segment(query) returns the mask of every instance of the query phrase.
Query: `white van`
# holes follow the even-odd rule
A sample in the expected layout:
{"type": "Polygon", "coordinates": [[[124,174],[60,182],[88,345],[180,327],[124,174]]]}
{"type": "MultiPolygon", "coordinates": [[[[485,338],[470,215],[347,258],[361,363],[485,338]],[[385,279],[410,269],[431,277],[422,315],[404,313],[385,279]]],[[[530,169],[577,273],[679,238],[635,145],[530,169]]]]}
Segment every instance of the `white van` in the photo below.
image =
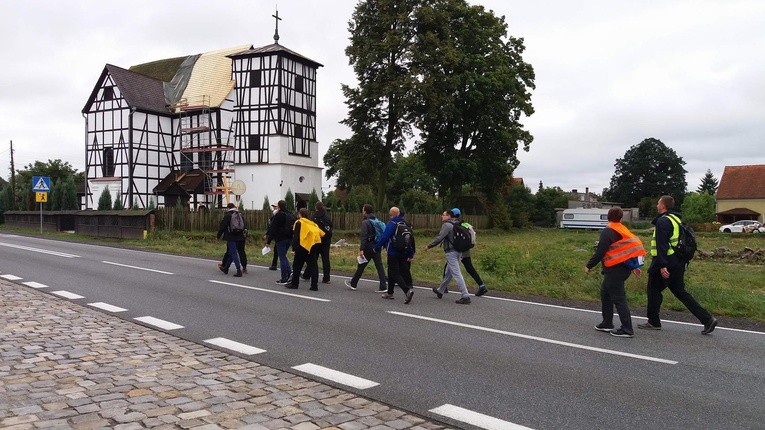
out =
{"type": "Polygon", "coordinates": [[[602,229],[606,227],[608,223],[607,215],[608,213],[608,209],[593,208],[575,208],[573,209],[567,209],[563,210],[560,224],[560,228],[598,229],[602,229]]]}

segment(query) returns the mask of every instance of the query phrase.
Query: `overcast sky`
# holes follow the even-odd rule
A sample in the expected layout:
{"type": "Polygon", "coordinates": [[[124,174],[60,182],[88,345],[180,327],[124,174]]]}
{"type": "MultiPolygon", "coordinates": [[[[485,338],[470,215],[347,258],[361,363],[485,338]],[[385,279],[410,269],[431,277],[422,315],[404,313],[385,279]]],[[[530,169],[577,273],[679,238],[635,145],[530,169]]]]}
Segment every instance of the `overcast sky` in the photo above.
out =
{"type": "MultiPolygon", "coordinates": [[[[765,164],[765,1],[707,1],[641,0],[559,1],[473,0],[507,19],[510,35],[525,38],[525,60],[535,68],[536,86],[531,99],[537,113],[521,120],[535,138],[529,152],[519,152],[520,165],[515,174],[535,192],[541,180],[547,186],[601,192],[613,174],[615,160],[646,137],[660,139],[686,161],[688,188],[695,191],[708,168],[719,180],[726,165],[765,164]]],[[[273,43],[274,23],[272,16],[278,2],[281,44],[324,65],[318,73],[318,140],[322,158],[332,140],[349,137],[350,131],[339,123],[347,114],[340,85],[356,83],[344,52],[348,42],[348,21],[357,2],[353,0],[315,0],[141,1],[0,0],[0,177],[9,178],[9,142],[13,140],[17,170],[37,160],[63,159],[82,172],[85,166],[84,121],[80,112],[106,63],[126,68],[145,62],[211,51],[243,44],[261,46],[273,43]]]]}

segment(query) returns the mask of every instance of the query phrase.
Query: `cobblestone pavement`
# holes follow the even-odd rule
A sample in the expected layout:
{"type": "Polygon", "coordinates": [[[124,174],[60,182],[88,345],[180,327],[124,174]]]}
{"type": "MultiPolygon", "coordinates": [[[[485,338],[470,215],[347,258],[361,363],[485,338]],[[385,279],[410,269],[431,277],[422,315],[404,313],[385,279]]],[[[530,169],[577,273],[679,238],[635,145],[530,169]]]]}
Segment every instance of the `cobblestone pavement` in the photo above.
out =
{"type": "Polygon", "coordinates": [[[0,280],[0,429],[91,429],[110,428],[123,430],[147,428],[168,429],[345,429],[442,429],[441,425],[342,390],[181,339],[15,284],[0,280]]]}

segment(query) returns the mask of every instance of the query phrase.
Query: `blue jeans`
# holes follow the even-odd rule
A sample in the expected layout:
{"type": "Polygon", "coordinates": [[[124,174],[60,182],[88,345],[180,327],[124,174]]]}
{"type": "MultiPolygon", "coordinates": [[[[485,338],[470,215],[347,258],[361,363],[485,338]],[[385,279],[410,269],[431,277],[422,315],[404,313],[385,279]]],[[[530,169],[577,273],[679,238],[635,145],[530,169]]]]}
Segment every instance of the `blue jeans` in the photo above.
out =
{"type": "Polygon", "coordinates": [[[281,276],[280,281],[285,282],[289,277],[291,273],[291,269],[289,261],[287,257],[287,252],[291,244],[291,239],[287,239],[279,241],[275,244],[277,254],[279,259],[281,272],[281,276]]]}
{"type": "MultiPolygon", "coordinates": [[[[237,246],[237,241],[229,240],[227,243],[227,247],[230,260],[233,262],[237,270],[237,271],[241,271],[241,265],[239,257],[239,252],[237,246]]],[[[230,265],[229,261],[229,266],[225,267],[227,270],[230,265]]]]}

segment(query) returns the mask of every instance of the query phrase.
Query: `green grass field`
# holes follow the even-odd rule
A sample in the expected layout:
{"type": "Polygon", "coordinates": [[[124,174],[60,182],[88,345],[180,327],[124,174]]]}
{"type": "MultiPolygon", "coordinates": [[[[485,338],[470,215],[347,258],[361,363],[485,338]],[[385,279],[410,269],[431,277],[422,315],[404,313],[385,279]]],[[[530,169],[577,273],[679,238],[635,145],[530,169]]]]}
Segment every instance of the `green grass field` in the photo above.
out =
{"type": "MultiPolygon", "coordinates": [[[[555,229],[531,229],[510,231],[479,231],[477,245],[473,252],[473,262],[489,289],[523,295],[599,302],[599,286],[602,280],[599,267],[588,275],[583,272],[584,265],[593,253],[593,246],[599,235],[598,231],[574,231],[555,229]]],[[[735,261],[735,256],[713,260],[699,259],[692,261],[686,275],[687,288],[703,306],[716,315],[746,318],[765,323],[765,265],[762,261],[756,262],[735,261]]],[[[158,231],[144,241],[110,240],[79,237],[57,233],[49,235],[87,242],[106,242],[110,244],[155,250],[162,252],[220,259],[225,247],[225,242],[215,240],[214,233],[189,233],[158,231]]],[[[444,262],[443,251],[438,247],[425,252],[425,246],[436,234],[436,230],[416,233],[417,253],[412,266],[413,277],[416,284],[436,284],[440,281],[444,262]]],[[[698,233],[699,250],[708,251],[722,247],[736,252],[748,247],[754,249],[765,249],[765,235],[735,235],[716,233],[698,233]]],[[[358,240],[355,232],[336,232],[332,240],[346,239],[351,246],[331,248],[332,272],[350,274],[355,270],[358,240]]],[[[627,284],[628,303],[634,308],[644,307],[646,302],[645,288],[646,273],[639,277],[629,277],[627,284]]],[[[251,264],[270,265],[271,255],[262,256],[260,251],[264,244],[260,237],[251,235],[248,241],[248,254],[251,264]]],[[[685,311],[684,306],[667,291],[662,309],[685,311]]],[[[650,242],[649,230],[635,230],[647,248],[650,242]]],[[[374,266],[369,264],[364,277],[376,278],[374,266]]],[[[467,276],[468,287],[475,292],[476,284],[467,276]]]]}

